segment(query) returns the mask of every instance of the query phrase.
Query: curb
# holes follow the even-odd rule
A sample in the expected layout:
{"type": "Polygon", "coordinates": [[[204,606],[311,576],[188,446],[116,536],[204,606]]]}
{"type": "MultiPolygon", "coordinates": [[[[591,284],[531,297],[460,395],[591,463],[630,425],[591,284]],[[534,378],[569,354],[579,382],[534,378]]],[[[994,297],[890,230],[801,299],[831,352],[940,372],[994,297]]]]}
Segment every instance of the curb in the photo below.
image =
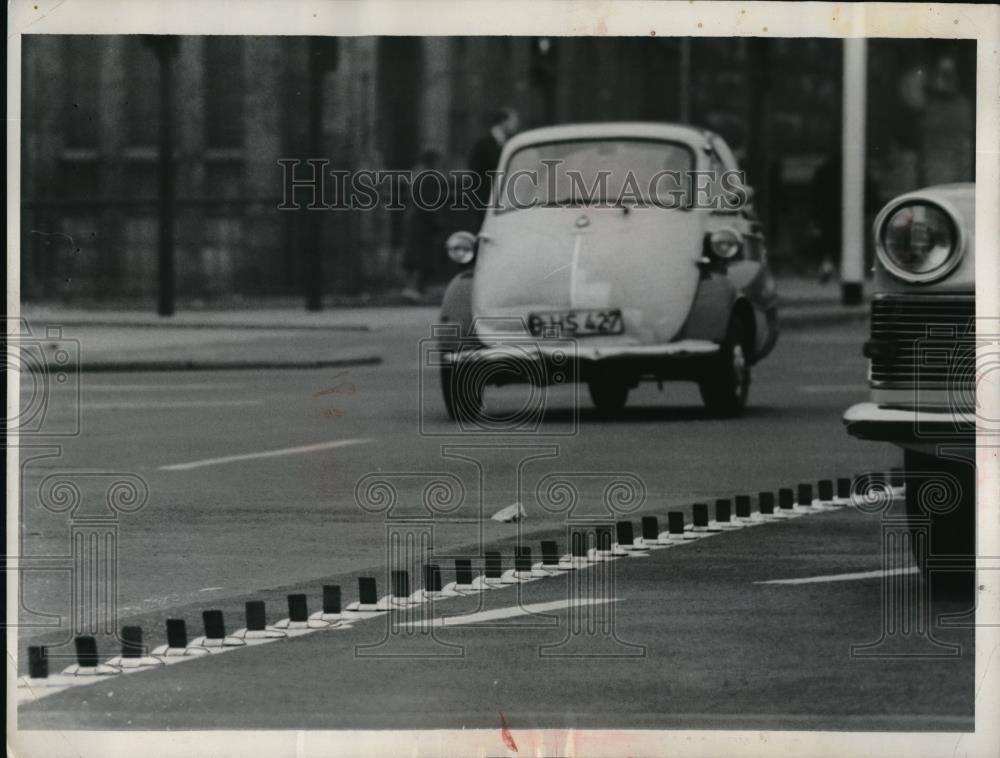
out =
{"type": "MultiPolygon", "coordinates": [[[[255,331],[353,332],[357,333],[383,331],[390,327],[375,327],[366,323],[351,322],[336,324],[303,323],[299,324],[287,323],[244,323],[193,321],[133,320],[73,318],[53,318],[46,314],[45,318],[63,326],[99,328],[142,329],[222,330],[255,331]]],[[[778,304],[778,325],[792,327],[851,321],[869,317],[870,305],[865,303],[857,306],[847,306],[832,304],[815,307],[802,304],[778,304]]]]}
{"type": "Polygon", "coordinates": [[[190,371],[262,370],[338,368],[382,364],[382,357],[379,353],[352,357],[301,361],[251,360],[233,360],[229,361],[207,360],[173,359],[125,361],[96,361],[86,362],[76,365],[49,364],[46,368],[50,373],[95,373],[100,372],[117,373],[190,371]]]}
{"type": "Polygon", "coordinates": [[[69,319],[52,319],[62,326],[130,329],[135,328],[149,328],[243,330],[270,331],[330,331],[353,332],[372,332],[372,327],[367,324],[356,323],[334,324],[265,324],[190,322],[99,319],[73,318],[69,319]]]}
{"type": "Polygon", "coordinates": [[[870,306],[866,304],[862,306],[845,307],[841,306],[832,306],[828,308],[818,309],[783,311],[779,308],[778,317],[778,328],[792,330],[806,327],[868,320],[870,316],[870,306]]]}

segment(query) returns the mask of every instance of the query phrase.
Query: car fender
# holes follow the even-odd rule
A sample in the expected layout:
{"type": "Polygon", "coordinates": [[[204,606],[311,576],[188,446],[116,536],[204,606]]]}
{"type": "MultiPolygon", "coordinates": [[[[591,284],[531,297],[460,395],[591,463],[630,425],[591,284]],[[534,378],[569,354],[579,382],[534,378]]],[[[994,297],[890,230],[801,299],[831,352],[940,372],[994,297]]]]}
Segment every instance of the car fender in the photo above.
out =
{"type": "Polygon", "coordinates": [[[773,316],[755,308],[749,298],[740,291],[726,274],[721,272],[711,272],[701,280],[695,299],[681,335],[682,339],[699,339],[722,343],[725,338],[730,321],[735,316],[742,318],[750,331],[751,361],[755,363],[766,355],[774,345],[777,335],[773,316]]]}
{"type": "Polygon", "coordinates": [[[740,293],[740,297],[746,300],[749,307],[749,317],[752,322],[754,337],[752,361],[757,362],[771,352],[778,338],[777,311],[778,296],[775,281],[767,266],[758,260],[740,260],[729,267],[728,274],[740,293]]]}
{"type": "Polygon", "coordinates": [[[738,292],[726,274],[721,271],[708,271],[700,280],[696,293],[686,320],[678,339],[698,339],[721,343],[725,338],[730,316],[738,298],[738,292]]]}
{"type": "Polygon", "coordinates": [[[460,344],[459,340],[466,341],[473,338],[473,324],[472,301],[474,278],[474,273],[472,269],[458,273],[451,281],[445,291],[442,302],[439,320],[439,324],[450,325],[458,325],[457,334],[453,332],[447,337],[440,338],[438,343],[452,351],[457,350],[460,344]]]}

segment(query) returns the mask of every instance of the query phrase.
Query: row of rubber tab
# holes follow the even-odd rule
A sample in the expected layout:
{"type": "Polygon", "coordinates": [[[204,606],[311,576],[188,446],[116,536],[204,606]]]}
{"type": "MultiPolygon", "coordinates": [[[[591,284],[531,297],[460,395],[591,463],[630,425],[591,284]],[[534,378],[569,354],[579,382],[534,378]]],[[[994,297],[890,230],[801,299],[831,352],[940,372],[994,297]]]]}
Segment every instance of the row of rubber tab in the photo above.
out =
{"type": "MultiPolygon", "coordinates": [[[[686,524],[683,511],[669,511],[664,532],[656,515],[641,518],[641,536],[635,537],[631,520],[616,521],[613,541],[610,526],[595,526],[587,530],[570,532],[570,553],[561,555],[555,540],[541,541],[541,561],[533,562],[530,547],[515,547],[514,568],[504,571],[500,552],[484,552],[483,573],[475,576],[472,559],[455,559],[455,581],[443,585],[440,566],[431,563],[423,566],[424,588],[410,593],[408,571],[391,571],[392,593],[379,598],[374,577],[358,577],[359,600],[342,607],[340,585],[323,586],[322,610],[309,614],[306,594],[288,595],[288,617],[268,625],[264,601],[248,601],[245,606],[246,626],[231,634],[226,633],[222,610],[203,611],[204,635],[189,641],[184,619],[166,620],[167,642],[147,652],[139,626],[124,626],[121,636],[121,654],[101,663],[93,636],[75,637],[76,662],[63,671],[58,684],[49,677],[46,647],[29,646],[29,675],[26,683],[72,686],[71,678],[113,675],[163,666],[222,651],[292,637],[322,629],[349,629],[356,621],[422,605],[430,601],[470,595],[585,568],[595,563],[626,557],[643,557],[652,551],[673,547],[725,532],[852,506],[851,479],[820,480],[815,498],[812,484],[798,484],[797,492],[787,487],[774,492],[760,492],[757,499],[758,511],[752,511],[752,499],[748,494],[715,501],[715,518],[710,520],[708,503],[693,504],[692,523],[686,524]]],[[[894,496],[902,493],[902,474],[895,470],[889,476],[894,496]]]]}

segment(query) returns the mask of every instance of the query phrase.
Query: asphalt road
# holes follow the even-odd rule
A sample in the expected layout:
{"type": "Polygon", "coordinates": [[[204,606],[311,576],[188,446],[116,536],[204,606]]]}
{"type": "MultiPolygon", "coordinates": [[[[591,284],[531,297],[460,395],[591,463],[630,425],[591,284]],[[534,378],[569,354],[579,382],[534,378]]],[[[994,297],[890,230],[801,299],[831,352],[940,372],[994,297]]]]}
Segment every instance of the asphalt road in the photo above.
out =
{"type": "MultiPolygon", "coordinates": [[[[385,586],[387,517],[375,488],[365,511],[357,502],[356,486],[382,478],[393,486],[392,519],[429,515],[423,505],[428,484],[444,480],[452,493],[435,501],[433,547],[450,581],[448,556],[499,547],[509,560],[515,537],[538,550],[538,540],[552,535],[566,548],[565,518],[604,515],[605,490],[616,477],[638,485],[633,518],[680,508],[690,517],[690,504],[898,465],[902,456],[888,446],[857,442],[842,432],[841,411],[865,396],[864,323],[785,333],[772,356],[755,369],[749,412],[737,422],[707,418],[693,385],[644,386],[614,419],[597,416],[583,392],[565,388],[551,394],[539,429],[518,435],[461,435],[444,415],[433,369],[421,368],[420,341],[430,329],[417,322],[406,328],[332,335],[292,333],[273,337],[285,349],[379,347],[384,363],[348,369],[80,375],[79,404],[70,387],[55,390],[48,411],[68,428],[79,411],[80,435],[55,440],[61,450],[22,450],[22,554],[49,569],[23,571],[21,644],[48,644],[54,655],[70,654],[69,532],[84,511],[53,513],[40,505],[39,487],[67,477],[100,512],[110,482],[126,474],[142,478],[149,499],[137,512],[117,514],[118,624],[138,623],[150,645],[164,641],[163,619],[180,616],[199,635],[201,610],[221,608],[231,629],[241,625],[244,600],[266,599],[270,622],[285,616],[284,595],[305,591],[315,610],[323,583],[341,583],[345,603],[356,599],[358,574],[374,575],[385,586]],[[578,492],[573,511],[542,486],[556,477],[570,481],[578,492]],[[482,518],[519,500],[528,516],[516,526],[482,518]]],[[[358,658],[354,646],[380,641],[386,628],[380,620],[53,694],[21,708],[21,725],[29,727],[421,727],[498,726],[501,712],[512,729],[547,726],[888,729],[967,729],[972,725],[972,632],[934,627],[940,639],[961,645],[961,656],[948,660],[852,658],[849,645],[879,638],[880,579],[763,586],[760,581],[875,571],[881,566],[879,518],[845,510],[733,533],[647,558],[615,562],[615,616],[619,637],[644,652],[638,659],[539,658],[539,646],[561,640],[567,625],[527,630],[517,617],[487,629],[474,625],[440,631],[441,640],[465,646],[464,658],[358,658]]],[[[552,603],[567,597],[566,576],[450,603],[448,614],[526,603],[552,603]]],[[[499,413],[520,407],[526,390],[507,387],[489,394],[490,408],[499,413]]],[[[116,654],[112,638],[97,636],[102,653],[116,654]]],[[[552,608],[550,618],[565,620],[570,608],[552,608]]]]}

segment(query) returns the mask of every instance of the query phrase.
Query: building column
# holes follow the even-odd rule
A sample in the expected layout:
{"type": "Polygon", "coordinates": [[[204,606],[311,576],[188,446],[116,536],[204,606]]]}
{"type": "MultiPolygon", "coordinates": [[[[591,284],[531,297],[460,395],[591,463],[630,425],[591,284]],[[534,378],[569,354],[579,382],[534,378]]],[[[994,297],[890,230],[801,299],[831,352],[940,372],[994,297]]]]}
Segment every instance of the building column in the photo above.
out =
{"type": "Polygon", "coordinates": [[[127,68],[125,64],[125,37],[110,36],[105,38],[100,61],[98,98],[99,180],[101,197],[106,201],[100,210],[98,232],[96,286],[104,293],[118,292],[123,267],[125,210],[116,202],[125,196],[125,166],[121,156],[125,146],[125,101],[127,68]]]}
{"type": "MultiPolygon", "coordinates": [[[[344,58],[350,58],[352,89],[346,107],[356,114],[356,132],[359,136],[358,143],[358,168],[376,170],[387,166],[379,139],[379,123],[381,116],[378,109],[377,85],[378,77],[378,37],[357,37],[352,40],[353,54],[344,58]]],[[[351,211],[352,230],[360,242],[354,254],[353,264],[357,273],[359,287],[363,287],[366,280],[383,274],[387,271],[392,260],[390,225],[387,214],[394,211],[385,211],[382,207],[371,211],[351,211]]]]}
{"type": "Polygon", "coordinates": [[[510,105],[519,111],[521,129],[527,128],[526,122],[532,102],[531,76],[532,54],[532,47],[538,43],[531,37],[524,38],[514,37],[512,43],[511,60],[509,74],[513,87],[510,105]]]}
{"type": "MultiPolygon", "coordinates": [[[[247,196],[280,198],[282,191],[282,174],[277,161],[281,156],[281,117],[282,87],[281,74],[283,70],[281,50],[282,39],[273,37],[246,37],[243,44],[244,74],[247,84],[244,103],[243,190],[247,196]]],[[[276,210],[275,205],[251,208],[243,215],[242,234],[244,255],[234,265],[241,281],[234,284],[257,292],[271,275],[280,276],[281,267],[277,264],[282,255],[292,255],[296,252],[281,249],[281,212],[276,210]]],[[[297,119],[306,114],[290,114],[297,119]]]]}
{"type": "MultiPolygon", "coordinates": [[[[30,35],[22,38],[22,53],[24,64],[22,131],[26,159],[22,167],[22,198],[44,202],[58,197],[59,175],[59,156],[65,144],[63,121],[65,69],[65,60],[62,50],[64,40],[57,35],[30,35]],[[54,98],[48,89],[53,86],[62,90],[54,98]]],[[[32,229],[44,229],[52,226],[51,210],[22,211],[22,236],[24,252],[22,256],[22,279],[25,296],[49,297],[57,293],[51,273],[59,268],[45,237],[31,232],[32,229]]]]}
{"type": "Polygon", "coordinates": [[[423,69],[424,76],[423,87],[423,100],[421,108],[421,150],[431,148],[438,150],[442,155],[446,154],[449,144],[449,118],[451,93],[450,68],[450,39],[446,37],[425,37],[422,41],[423,69]]]}
{"type": "MultiPolygon", "coordinates": [[[[177,92],[181,95],[176,99],[177,125],[176,189],[178,198],[204,198],[205,160],[205,82],[204,37],[190,36],[182,39],[179,56],[176,62],[175,77],[177,92]]],[[[208,281],[210,274],[206,271],[202,260],[206,226],[205,221],[208,208],[177,204],[177,272],[179,291],[182,296],[201,295],[212,292],[215,282],[208,281]]]]}
{"type": "Polygon", "coordinates": [[[842,302],[846,305],[859,304],[862,299],[863,289],[865,248],[864,237],[865,215],[864,181],[866,153],[867,41],[862,37],[844,39],[843,85],[842,176],[842,190],[843,196],[841,278],[842,302]]]}

